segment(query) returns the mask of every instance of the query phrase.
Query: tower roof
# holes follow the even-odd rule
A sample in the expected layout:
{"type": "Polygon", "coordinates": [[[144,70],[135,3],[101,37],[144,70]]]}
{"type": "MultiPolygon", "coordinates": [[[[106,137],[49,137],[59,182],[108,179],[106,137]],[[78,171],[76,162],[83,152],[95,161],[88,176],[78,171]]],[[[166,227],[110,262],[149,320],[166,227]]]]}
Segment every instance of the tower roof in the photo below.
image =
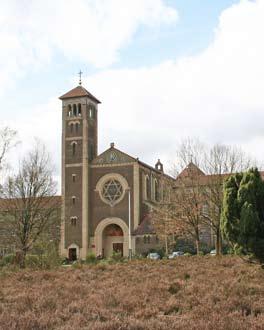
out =
{"type": "Polygon", "coordinates": [[[86,96],[88,97],[97,103],[102,103],[89,92],[83,87],[80,85],[69,91],[65,94],[58,98],[62,100],[72,98],[82,97],[86,96]]]}

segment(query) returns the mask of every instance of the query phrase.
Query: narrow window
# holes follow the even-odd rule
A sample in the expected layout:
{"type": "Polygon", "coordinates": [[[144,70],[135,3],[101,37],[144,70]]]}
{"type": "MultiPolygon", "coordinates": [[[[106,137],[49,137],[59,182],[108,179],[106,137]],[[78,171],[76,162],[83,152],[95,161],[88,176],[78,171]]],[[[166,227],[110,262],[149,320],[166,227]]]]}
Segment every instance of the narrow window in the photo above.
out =
{"type": "Polygon", "coordinates": [[[76,174],[72,174],[72,182],[76,182],[76,174]]]}
{"type": "Polygon", "coordinates": [[[76,199],[76,197],[74,196],[72,196],[72,204],[75,205],[76,199]]]}
{"type": "Polygon", "coordinates": [[[78,116],[81,116],[81,104],[79,102],[78,107],[78,116]]]}
{"type": "Polygon", "coordinates": [[[149,178],[150,177],[146,176],[145,181],[145,194],[147,201],[150,197],[150,183],[149,178]]]}
{"type": "Polygon", "coordinates": [[[157,180],[155,180],[154,187],[154,195],[155,201],[158,201],[159,199],[159,195],[158,184],[157,180]]]}
{"type": "Polygon", "coordinates": [[[88,154],[90,162],[91,160],[92,162],[94,155],[94,147],[92,143],[90,143],[89,146],[88,154]]]}
{"type": "Polygon", "coordinates": [[[75,125],[75,130],[77,134],[79,130],[79,124],[77,122],[75,125]]]}
{"type": "Polygon", "coordinates": [[[72,145],[72,156],[75,156],[76,152],[76,147],[77,143],[75,141],[72,145]]]}
{"type": "Polygon", "coordinates": [[[149,245],[151,241],[150,236],[147,236],[147,242],[149,245]]]}
{"type": "Polygon", "coordinates": [[[156,236],[156,243],[159,243],[159,238],[160,237],[156,236]]]}
{"type": "Polygon", "coordinates": [[[73,216],[75,217],[71,217],[71,219],[70,217],[71,223],[72,226],[76,226],[77,224],[77,217],[73,216]]]}
{"type": "Polygon", "coordinates": [[[148,243],[147,242],[147,238],[148,237],[144,236],[144,244],[148,243]]]}
{"type": "Polygon", "coordinates": [[[73,116],[77,116],[77,107],[75,103],[73,106],[73,116]]]}
{"type": "Polygon", "coordinates": [[[72,122],[70,125],[70,132],[73,133],[73,129],[74,125],[72,122]]]}

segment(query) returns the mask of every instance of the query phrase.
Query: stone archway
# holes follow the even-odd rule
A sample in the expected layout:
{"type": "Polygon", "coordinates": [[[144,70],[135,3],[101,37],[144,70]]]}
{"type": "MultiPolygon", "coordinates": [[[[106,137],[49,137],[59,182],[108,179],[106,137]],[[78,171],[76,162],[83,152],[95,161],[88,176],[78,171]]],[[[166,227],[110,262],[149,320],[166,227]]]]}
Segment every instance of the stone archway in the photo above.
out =
{"type": "Polygon", "coordinates": [[[119,218],[107,218],[103,220],[97,225],[95,232],[95,247],[96,255],[103,255],[103,251],[105,256],[109,256],[112,254],[113,248],[113,244],[119,243],[119,244],[123,243],[123,255],[127,257],[128,255],[128,235],[129,231],[128,227],[124,221],[119,218]],[[108,234],[107,236],[107,229],[112,225],[117,225],[116,230],[118,226],[122,232],[123,235],[120,234],[115,236],[115,235],[110,239],[108,234]],[[107,249],[107,252],[106,250],[102,249],[107,249]],[[108,238],[105,237],[108,236],[108,238]],[[108,241],[105,240],[107,239],[108,241]]]}

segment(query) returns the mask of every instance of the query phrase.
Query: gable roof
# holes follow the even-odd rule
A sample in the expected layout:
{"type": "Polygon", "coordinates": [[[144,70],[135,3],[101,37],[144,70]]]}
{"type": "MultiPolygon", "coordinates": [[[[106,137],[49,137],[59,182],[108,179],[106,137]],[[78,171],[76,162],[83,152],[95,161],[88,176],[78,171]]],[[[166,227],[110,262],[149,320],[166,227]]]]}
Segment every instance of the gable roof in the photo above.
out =
{"type": "Polygon", "coordinates": [[[87,96],[88,97],[97,103],[99,104],[102,103],[89,92],[83,87],[80,85],[76,87],[58,98],[62,100],[67,99],[87,96]]]}
{"type": "Polygon", "coordinates": [[[119,150],[114,147],[114,144],[111,144],[111,147],[99,155],[94,159],[93,158],[92,164],[96,165],[111,164],[129,163],[133,163],[138,161],[139,160],[119,150]]]}
{"type": "Polygon", "coordinates": [[[155,232],[154,228],[152,224],[152,218],[150,213],[149,213],[144,216],[142,221],[138,227],[133,231],[132,235],[142,235],[151,234],[155,234],[155,232]]]}
{"type": "Polygon", "coordinates": [[[191,175],[204,176],[205,176],[205,173],[196,165],[194,163],[190,162],[187,166],[178,176],[179,177],[187,177],[191,175]]]}

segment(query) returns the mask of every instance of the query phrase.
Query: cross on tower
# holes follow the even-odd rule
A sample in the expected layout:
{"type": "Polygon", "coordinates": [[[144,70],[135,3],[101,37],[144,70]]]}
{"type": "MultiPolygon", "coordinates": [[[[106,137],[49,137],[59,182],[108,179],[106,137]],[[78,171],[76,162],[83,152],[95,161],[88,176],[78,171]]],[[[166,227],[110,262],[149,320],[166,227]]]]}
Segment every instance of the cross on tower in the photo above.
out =
{"type": "Polygon", "coordinates": [[[82,83],[81,77],[83,73],[81,70],[80,70],[79,74],[78,72],[79,78],[79,84],[81,87],[82,83]]]}

